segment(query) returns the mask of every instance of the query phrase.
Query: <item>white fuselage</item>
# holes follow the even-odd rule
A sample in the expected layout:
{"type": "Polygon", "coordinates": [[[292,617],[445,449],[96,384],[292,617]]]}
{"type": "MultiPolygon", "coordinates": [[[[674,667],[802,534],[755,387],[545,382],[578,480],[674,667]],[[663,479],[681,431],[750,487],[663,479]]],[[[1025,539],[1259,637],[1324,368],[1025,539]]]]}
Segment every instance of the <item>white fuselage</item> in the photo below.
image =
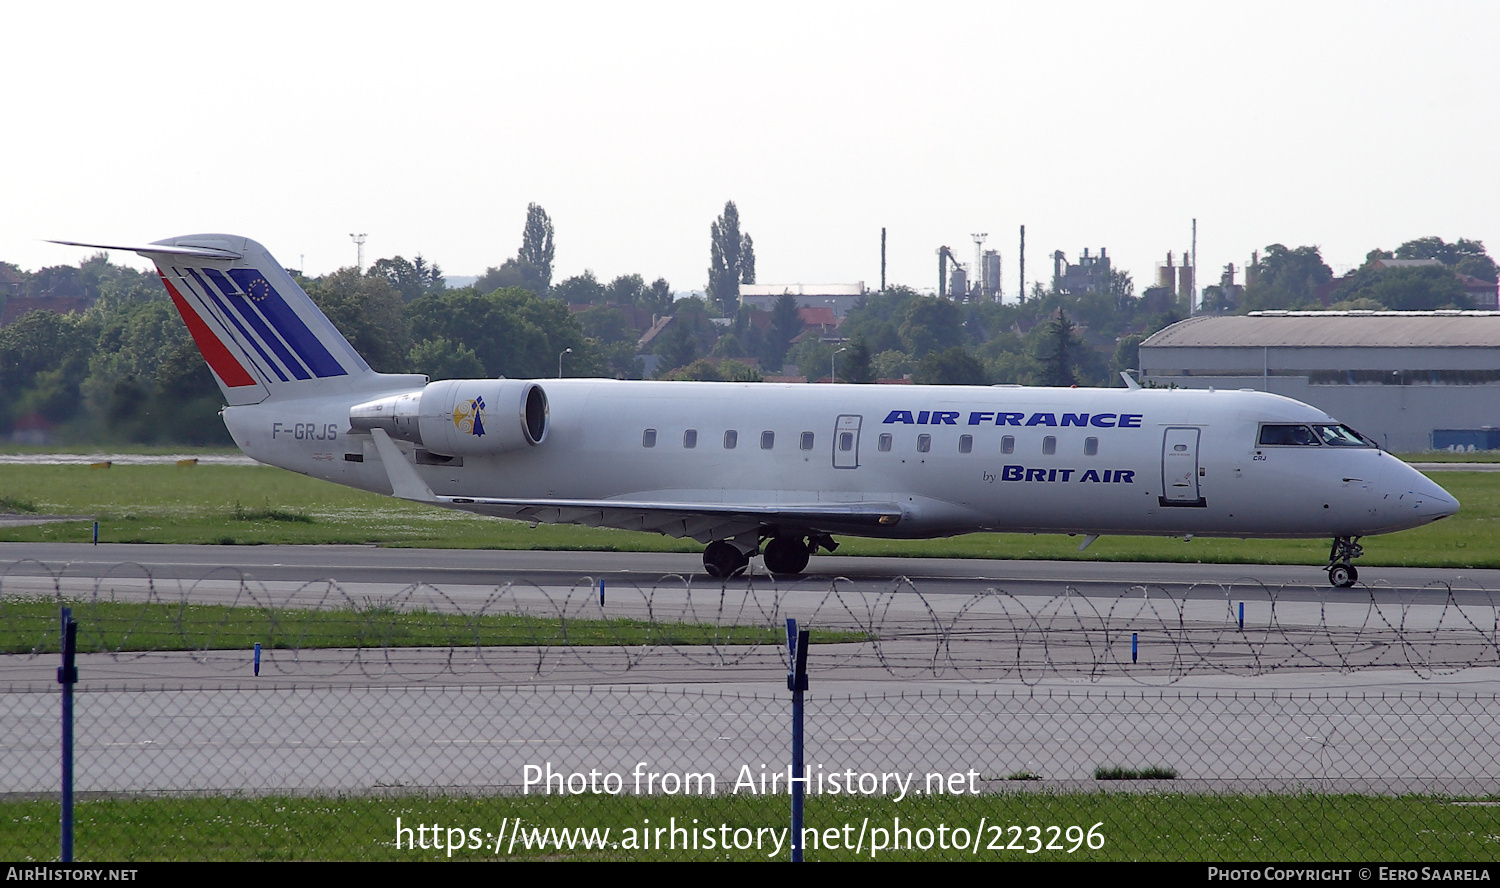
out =
{"type": "MultiPolygon", "coordinates": [[[[495,453],[434,459],[409,442],[399,445],[436,496],[528,500],[614,500],[695,505],[897,504],[901,519],[888,527],[822,526],[823,532],[915,538],[983,531],[1279,537],[1354,537],[1414,527],[1454,513],[1458,504],[1445,491],[1399,460],[1373,447],[1261,446],[1257,431],[1264,423],[1329,423],[1326,413],[1287,398],[1248,391],[992,387],[741,384],[568,379],[534,381],[544,389],[550,414],[544,440],[495,453]]],[[[368,433],[351,433],[350,410],[358,402],[411,390],[409,376],[389,391],[277,400],[225,409],[224,419],[241,449],[260,461],[358,488],[390,494],[393,484],[368,433]]],[[[491,428],[523,420],[493,409],[483,421],[491,428]]],[[[474,507],[485,514],[524,514],[511,509],[474,507]]]]}

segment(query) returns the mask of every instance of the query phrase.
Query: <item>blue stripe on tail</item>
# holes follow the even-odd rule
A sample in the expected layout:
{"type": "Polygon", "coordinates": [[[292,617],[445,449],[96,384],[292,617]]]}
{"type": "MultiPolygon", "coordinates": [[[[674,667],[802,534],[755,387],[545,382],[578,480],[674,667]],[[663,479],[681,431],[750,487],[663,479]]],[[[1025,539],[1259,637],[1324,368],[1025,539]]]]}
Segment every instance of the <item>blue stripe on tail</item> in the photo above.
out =
{"type": "Polygon", "coordinates": [[[258,270],[251,268],[233,268],[227,272],[249,297],[251,303],[255,305],[319,378],[323,378],[347,375],[347,370],[338,362],[258,270]]]}

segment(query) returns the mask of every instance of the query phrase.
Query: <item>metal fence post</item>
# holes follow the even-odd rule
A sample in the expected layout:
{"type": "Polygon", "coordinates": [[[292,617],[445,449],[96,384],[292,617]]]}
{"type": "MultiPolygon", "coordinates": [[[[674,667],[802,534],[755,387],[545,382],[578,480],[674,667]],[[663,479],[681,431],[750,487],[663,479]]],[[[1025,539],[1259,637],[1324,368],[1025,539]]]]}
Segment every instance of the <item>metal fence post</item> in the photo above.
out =
{"type": "Polygon", "coordinates": [[[77,681],[76,655],[76,640],[78,624],[71,618],[71,608],[64,606],[61,610],[61,642],[62,664],[58,670],[58,681],[62,686],[62,703],[61,806],[61,862],[73,862],[73,688],[77,681]]]}
{"type": "Polygon", "coordinates": [[[809,634],[807,630],[798,631],[796,619],[787,618],[787,636],[789,655],[788,689],[792,692],[792,761],[789,785],[791,792],[791,850],[793,862],[803,862],[802,828],[805,787],[804,748],[804,693],[808,686],[806,665],[809,634]]]}

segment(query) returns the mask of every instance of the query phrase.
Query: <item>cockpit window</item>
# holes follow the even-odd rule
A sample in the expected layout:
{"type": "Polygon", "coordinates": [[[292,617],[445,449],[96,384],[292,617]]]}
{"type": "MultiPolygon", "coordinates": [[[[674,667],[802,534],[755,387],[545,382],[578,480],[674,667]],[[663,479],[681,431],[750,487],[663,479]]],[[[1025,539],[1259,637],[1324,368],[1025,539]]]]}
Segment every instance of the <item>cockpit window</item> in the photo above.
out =
{"type": "Polygon", "coordinates": [[[1304,425],[1296,424],[1265,424],[1261,426],[1259,444],[1265,446],[1317,446],[1321,442],[1311,429],[1304,425]]]}
{"type": "Polygon", "coordinates": [[[1350,427],[1339,424],[1316,424],[1309,426],[1298,424],[1262,424],[1260,431],[1259,444],[1265,446],[1316,446],[1323,445],[1343,447],[1377,447],[1375,443],[1350,427]]]}
{"type": "Polygon", "coordinates": [[[1356,431],[1344,425],[1314,425],[1313,429],[1325,444],[1333,446],[1354,447],[1374,447],[1374,443],[1356,431]]]}

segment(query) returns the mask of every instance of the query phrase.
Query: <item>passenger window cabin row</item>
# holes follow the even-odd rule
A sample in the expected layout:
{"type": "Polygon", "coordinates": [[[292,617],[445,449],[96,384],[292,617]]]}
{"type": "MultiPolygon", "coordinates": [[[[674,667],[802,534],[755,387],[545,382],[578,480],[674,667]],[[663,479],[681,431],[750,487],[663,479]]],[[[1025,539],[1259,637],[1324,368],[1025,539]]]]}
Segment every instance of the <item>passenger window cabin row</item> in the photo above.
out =
{"type": "MultiPolygon", "coordinates": [[[[842,453],[854,450],[855,434],[850,431],[840,431],[836,442],[842,453]]],[[[700,433],[695,429],[688,429],[683,432],[682,445],[684,449],[696,449],[700,433]]],[[[974,440],[971,434],[963,434],[958,437],[957,449],[960,454],[969,454],[973,452],[974,440]]],[[[798,446],[801,451],[814,450],[815,434],[809,430],[799,435],[798,446]]],[[[775,431],[766,430],[760,434],[760,450],[773,450],[775,445],[775,431]]],[[[893,434],[883,433],[878,436],[877,449],[884,454],[893,450],[893,434]]],[[[931,453],[932,439],[931,434],[919,434],[916,440],[916,452],[931,453]]],[[[1042,439],[1041,453],[1054,456],[1057,452],[1057,437],[1049,435],[1042,439]]],[[[657,445],[658,432],[653,427],[643,430],[642,447],[653,448],[657,445]]],[[[722,449],[737,449],[738,430],[726,430],[723,435],[722,449]]],[[[1084,439],[1083,454],[1092,457],[1098,454],[1099,438],[1091,436],[1084,439]]],[[[1010,434],[1002,437],[1000,450],[1001,454],[1014,454],[1017,440],[1010,434]]]]}

